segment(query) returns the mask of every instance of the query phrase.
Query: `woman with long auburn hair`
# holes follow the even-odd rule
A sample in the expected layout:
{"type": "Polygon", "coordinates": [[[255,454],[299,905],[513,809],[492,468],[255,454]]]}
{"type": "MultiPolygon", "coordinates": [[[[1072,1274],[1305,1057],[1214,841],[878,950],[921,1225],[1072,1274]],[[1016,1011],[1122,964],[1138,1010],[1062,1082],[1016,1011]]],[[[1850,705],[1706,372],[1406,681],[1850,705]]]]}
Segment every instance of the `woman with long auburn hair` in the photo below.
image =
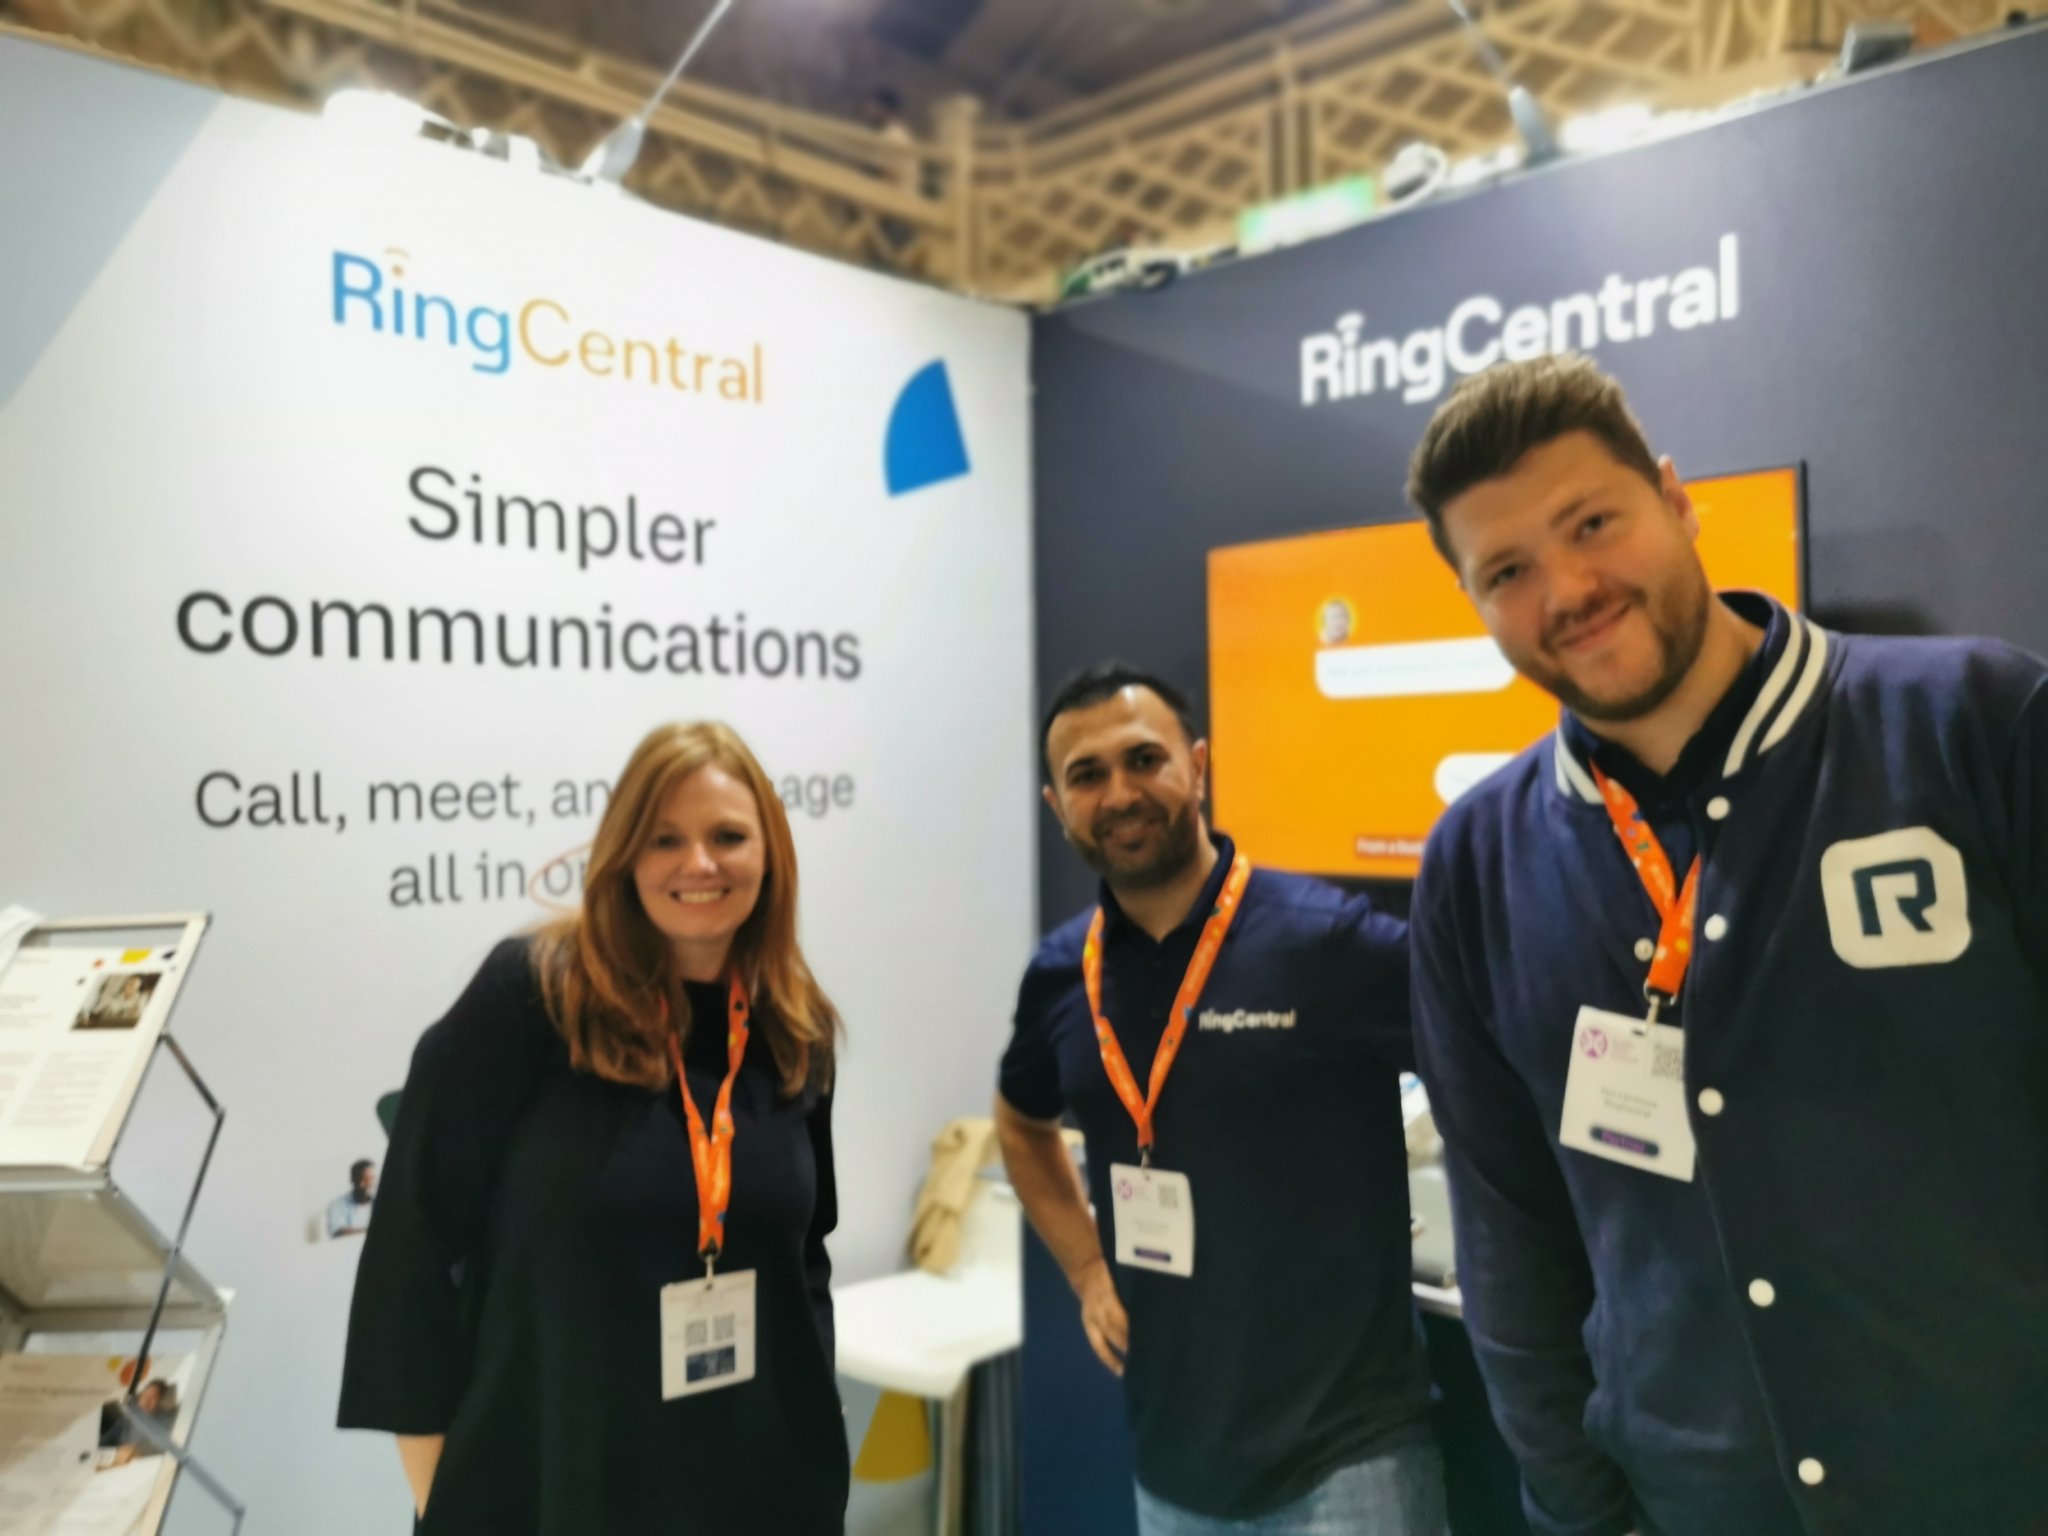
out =
{"type": "Polygon", "coordinates": [[[341,1424],[395,1433],[425,1536],[817,1536],[841,1531],[850,1470],[835,1382],[826,1236],[837,1222],[829,1114],[839,1020],[797,946],[797,863],[787,816],[759,762],[729,726],[701,723],[658,727],[633,752],[590,848],[582,910],[495,949],[450,1013],[423,1036],[406,1082],[357,1279],[342,1393],[341,1424]]]}

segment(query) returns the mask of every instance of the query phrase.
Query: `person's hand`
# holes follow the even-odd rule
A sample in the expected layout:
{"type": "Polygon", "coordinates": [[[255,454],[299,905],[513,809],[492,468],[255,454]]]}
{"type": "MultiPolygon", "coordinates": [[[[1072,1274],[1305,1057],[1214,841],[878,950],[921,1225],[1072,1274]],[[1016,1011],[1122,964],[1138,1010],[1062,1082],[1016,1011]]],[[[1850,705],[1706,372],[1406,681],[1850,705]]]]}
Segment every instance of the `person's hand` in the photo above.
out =
{"type": "Polygon", "coordinates": [[[1128,1352],[1128,1322],[1125,1310],[1118,1296],[1106,1261],[1097,1257],[1074,1285],[1081,1304],[1082,1320],[1089,1343],[1100,1360],[1114,1374],[1120,1377],[1124,1374],[1124,1358],[1128,1352]]]}

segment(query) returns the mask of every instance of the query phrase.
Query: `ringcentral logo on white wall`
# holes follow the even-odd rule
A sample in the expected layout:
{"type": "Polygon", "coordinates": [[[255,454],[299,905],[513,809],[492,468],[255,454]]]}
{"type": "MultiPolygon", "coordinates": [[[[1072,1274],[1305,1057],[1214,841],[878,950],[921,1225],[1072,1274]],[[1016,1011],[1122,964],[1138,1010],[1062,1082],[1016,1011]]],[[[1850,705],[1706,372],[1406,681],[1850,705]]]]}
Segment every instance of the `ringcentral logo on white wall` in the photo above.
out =
{"type": "Polygon", "coordinates": [[[1306,407],[1398,390],[1404,403],[1423,404],[1442,396],[1452,374],[1473,374],[1501,361],[1519,361],[1570,350],[1587,351],[1651,337],[1661,325],[1682,333],[1733,319],[1739,314],[1739,241],[1733,232],[1720,237],[1716,266],[1694,266],[1675,273],[1628,280],[1610,273],[1597,291],[1568,294],[1545,305],[1529,304],[1509,311],[1491,294],[1474,295],[1455,305],[1442,325],[1410,332],[1405,338],[1365,337],[1366,314],[1356,311],[1339,317],[1334,330],[1308,335],[1300,343],[1301,404],[1306,407]]]}
{"type": "Polygon", "coordinates": [[[494,377],[506,373],[517,363],[645,388],[752,405],[765,403],[766,355],[759,341],[744,351],[722,352],[687,343],[673,333],[624,332],[585,324],[571,303],[537,294],[509,304],[432,290],[408,275],[410,253],[388,246],[379,259],[336,249],[330,259],[330,315],[337,328],[362,328],[417,347],[453,351],[476,373],[494,377]]]}

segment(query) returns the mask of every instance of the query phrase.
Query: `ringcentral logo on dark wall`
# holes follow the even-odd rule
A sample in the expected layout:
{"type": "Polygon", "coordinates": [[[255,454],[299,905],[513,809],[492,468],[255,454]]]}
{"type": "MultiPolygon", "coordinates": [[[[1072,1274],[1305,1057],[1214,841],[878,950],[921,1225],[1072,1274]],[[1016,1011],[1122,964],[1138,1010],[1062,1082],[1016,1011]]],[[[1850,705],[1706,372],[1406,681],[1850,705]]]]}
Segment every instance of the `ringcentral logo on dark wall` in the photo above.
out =
{"type": "MultiPolygon", "coordinates": [[[[1621,381],[1654,446],[1691,479],[1797,463],[1805,468],[1807,610],[1840,631],[1987,633],[2048,654],[2048,546],[2039,538],[2048,483],[2048,306],[2037,301],[2048,226],[2048,26],[1821,88],[1638,149],[1575,160],[1368,222],[1344,234],[1191,274],[1163,291],[1076,305],[1037,320],[1033,331],[1037,672],[1042,689],[1098,658],[1120,655],[1163,672],[1207,705],[1209,551],[1322,530],[1405,521],[1407,462],[1432,410],[1466,374],[1500,360],[1584,349],[1621,381]]],[[[1049,820],[1042,826],[1041,899],[1048,924],[1094,900],[1093,884],[1049,820]]],[[[1228,714],[1211,721],[1214,772],[1227,780],[1239,751],[1228,714]]],[[[1882,904],[1893,885],[1917,901],[1910,878],[1878,882],[1886,933],[1918,934],[1909,917],[1882,904]]]]}
{"type": "Polygon", "coordinates": [[[1629,280],[1611,271],[1597,289],[1572,293],[1543,304],[1525,304],[1508,311],[1499,298],[1482,292],[1455,304],[1442,324],[1417,329],[1400,338],[1365,335],[1368,316],[1357,310],[1342,315],[1332,330],[1308,335],[1300,343],[1300,396],[1303,407],[1397,391],[1405,404],[1426,405],[1443,395],[1451,374],[1470,375],[1503,360],[1516,361],[1573,350],[1588,351],[1650,337],[1662,328],[1683,333],[1737,318],[1740,301],[1740,248],[1737,233],[1722,234],[1715,263],[1629,280]]]}

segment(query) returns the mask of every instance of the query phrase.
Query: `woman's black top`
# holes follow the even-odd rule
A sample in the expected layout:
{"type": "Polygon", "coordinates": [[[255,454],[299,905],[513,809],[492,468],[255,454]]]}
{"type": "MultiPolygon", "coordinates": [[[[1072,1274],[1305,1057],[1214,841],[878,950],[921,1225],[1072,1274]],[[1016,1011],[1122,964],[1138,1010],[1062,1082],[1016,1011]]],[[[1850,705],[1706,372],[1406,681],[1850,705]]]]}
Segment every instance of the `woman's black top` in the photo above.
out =
{"type": "MultiPolygon", "coordinates": [[[[703,1275],[696,1253],[698,1208],[686,1123],[677,1091],[620,1086],[574,1069],[545,1009],[525,940],[501,943],[448,1014],[422,1036],[405,1086],[355,1284],[341,1399],[341,1427],[447,1437],[420,1536],[821,1536],[842,1531],[850,1462],[835,1382],[826,1236],[837,1222],[828,1094],[785,1096],[758,1024],[735,1085],[732,1197],[719,1273],[756,1272],[756,1377],[749,1383],[666,1402],[662,1398],[659,1294],[663,1285],[703,1275]]],[[[727,1066],[725,988],[692,984],[685,1075],[707,1127],[727,1066]]]]}

